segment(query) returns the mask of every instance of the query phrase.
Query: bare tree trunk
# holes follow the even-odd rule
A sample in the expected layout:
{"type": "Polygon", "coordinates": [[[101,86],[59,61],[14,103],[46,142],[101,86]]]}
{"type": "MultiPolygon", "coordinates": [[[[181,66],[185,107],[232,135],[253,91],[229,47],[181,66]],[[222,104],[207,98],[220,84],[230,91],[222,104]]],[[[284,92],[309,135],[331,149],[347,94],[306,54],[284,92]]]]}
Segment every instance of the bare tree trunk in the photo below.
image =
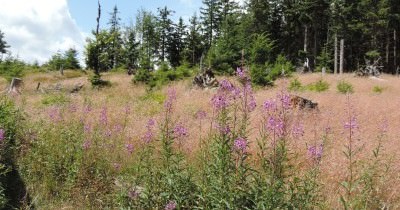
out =
{"type": "Polygon", "coordinates": [[[22,79],[18,78],[12,78],[12,80],[8,91],[9,95],[11,93],[20,94],[21,92],[20,93],[19,89],[22,85],[22,79]]]}
{"type": "Polygon", "coordinates": [[[386,68],[389,69],[389,54],[390,38],[390,34],[391,33],[387,32],[387,37],[385,51],[386,49],[385,60],[386,68]]]}
{"type": "Polygon", "coordinates": [[[64,74],[63,69],[64,71],[63,67],[63,63],[60,67],[60,73],[62,77],[64,74]]]}
{"type": "Polygon", "coordinates": [[[337,35],[335,32],[334,39],[334,74],[337,74],[338,72],[338,61],[337,63],[338,59],[338,42],[337,35]]]}
{"type": "Polygon", "coordinates": [[[394,59],[393,57],[394,63],[394,67],[396,71],[396,75],[398,76],[399,74],[397,66],[397,49],[396,45],[397,45],[396,29],[394,29],[394,34],[393,38],[394,42],[393,40],[394,44],[393,42],[394,53],[393,51],[394,59]]]}
{"type": "Polygon", "coordinates": [[[98,76],[100,76],[99,65],[99,49],[98,45],[99,45],[98,41],[99,27],[99,23],[101,15],[101,8],[100,1],[98,0],[98,15],[96,19],[97,23],[95,37],[96,41],[95,54],[96,52],[95,59],[96,59],[94,68],[94,73],[98,76]]]}
{"type": "Polygon", "coordinates": [[[343,74],[344,54],[344,39],[341,39],[340,42],[340,66],[339,68],[340,74],[343,74]]]}
{"type": "Polygon", "coordinates": [[[309,27],[305,26],[304,37],[304,52],[307,52],[307,40],[308,32],[308,28],[309,27]]]}

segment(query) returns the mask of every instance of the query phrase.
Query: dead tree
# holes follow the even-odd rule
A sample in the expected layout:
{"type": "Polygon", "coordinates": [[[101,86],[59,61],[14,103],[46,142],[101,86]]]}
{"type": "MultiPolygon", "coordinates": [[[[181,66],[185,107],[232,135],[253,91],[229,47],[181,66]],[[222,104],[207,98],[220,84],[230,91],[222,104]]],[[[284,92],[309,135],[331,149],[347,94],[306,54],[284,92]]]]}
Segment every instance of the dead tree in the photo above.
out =
{"type": "Polygon", "coordinates": [[[20,89],[23,83],[23,82],[21,78],[12,78],[12,80],[9,88],[7,92],[9,94],[21,94],[20,89]]]}
{"type": "Polygon", "coordinates": [[[371,64],[370,60],[366,59],[365,60],[365,66],[364,66],[360,68],[355,72],[356,76],[376,76],[376,77],[380,75],[380,71],[383,67],[384,66],[379,66],[379,62],[381,58],[380,57],[371,64]]]}
{"type": "Polygon", "coordinates": [[[214,74],[210,68],[207,68],[206,70],[201,73],[197,75],[193,78],[193,85],[197,86],[201,88],[207,88],[218,87],[219,84],[214,75],[214,74]]]}

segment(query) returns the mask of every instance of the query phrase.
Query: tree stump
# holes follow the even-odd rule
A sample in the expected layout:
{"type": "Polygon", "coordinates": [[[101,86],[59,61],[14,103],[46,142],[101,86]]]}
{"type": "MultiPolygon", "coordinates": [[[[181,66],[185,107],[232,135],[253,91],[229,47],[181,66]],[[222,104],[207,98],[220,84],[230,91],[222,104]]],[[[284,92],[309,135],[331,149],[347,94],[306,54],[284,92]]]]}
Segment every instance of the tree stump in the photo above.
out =
{"type": "Polygon", "coordinates": [[[13,94],[21,94],[20,90],[19,90],[23,83],[22,79],[20,78],[12,78],[12,80],[9,88],[7,93],[10,94],[10,93],[13,94]]]}
{"type": "Polygon", "coordinates": [[[71,93],[76,93],[80,91],[83,87],[84,85],[80,83],[76,83],[78,84],[75,84],[73,88],[70,92],[71,93]]]}
{"type": "Polygon", "coordinates": [[[201,88],[211,88],[218,87],[219,84],[214,75],[211,69],[210,70],[209,68],[202,73],[201,73],[195,76],[192,82],[194,83],[192,84],[201,88]]]}

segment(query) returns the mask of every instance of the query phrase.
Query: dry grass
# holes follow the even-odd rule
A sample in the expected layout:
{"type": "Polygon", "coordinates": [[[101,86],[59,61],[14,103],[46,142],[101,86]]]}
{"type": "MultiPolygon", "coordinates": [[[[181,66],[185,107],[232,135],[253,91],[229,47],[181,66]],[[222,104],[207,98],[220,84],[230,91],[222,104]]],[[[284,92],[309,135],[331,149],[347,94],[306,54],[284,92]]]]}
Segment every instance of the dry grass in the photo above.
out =
{"type": "MultiPolygon", "coordinates": [[[[346,161],[342,153],[346,139],[346,133],[344,133],[343,124],[347,119],[347,96],[338,92],[336,86],[342,79],[353,85],[354,91],[349,97],[360,128],[355,134],[359,145],[365,145],[363,156],[372,156],[372,150],[377,144],[377,135],[382,121],[387,120],[389,126],[384,143],[385,153],[393,159],[391,186],[387,189],[388,197],[398,204],[399,193],[395,190],[400,187],[399,167],[400,147],[399,141],[400,133],[400,94],[400,78],[388,75],[382,75],[380,79],[368,78],[356,78],[348,74],[341,76],[312,74],[297,75],[300,82],[305,85],[316,81],[322,78],[330,84],[330,90],[320,93],[308,91],[293,93],[312,100],[318,102],[319,112],[307,112],[299,114],[304,120],[306,135],[292,143],[295,150],[306,156],[306,146],[321,141],[322,134],[326,127],[331,127],[332,135],[327,144],[325,155],[322,161],[322,177],[325,193],[330,203],[336,206],[338,202],[337,196],[328,196],[339,192],[339,182],[344,179],[346,171],[346,161]],[[378,94],[373,92],[373,86],[384,87],[383,93],[378,94]]],[[[132,85],[130,76],[114,73],[104,75],[104,79],[111,81],[112,87],[99,90],[92,89],[86,76],[67,79],[59,78],[51,74],[36,74],[25,77],[23,94],[16,98],[17,103],[25,110],[30,118],[35,119],[46,117],[46,106],[42,104],[44,94],[36,92],[35,88],[39,81],[45,86],[60,83],[66,90],[78,82],[84,84],[84,89],[77,94],[66,93],[71,101],[69,105],[73,104],[81,108],[85,104],[91,103],[95,113],[100,113],[101,107],[107,107],[113,121],[118,122],[124,114],[127,106],[132,110],[127,118],[129,130],[127,131],[129,138],[125,140],[121,144],[138,140],[144,132],[146,121],[150,118],[158,118],[163,106],[158,97],[166,92],[166,87],[156,92],[155,96],[146,97],[146,87],[138,85],[132,85]]],[[[210,99],[216,90],[207,90],[193,89],[188,81],[182,81],[171,84],[177,91],[176,117],[178,121],[183,122],[189,129],[190,136],[184,144],[185,148],[189,153],[197,148],[200,134],[199,129],[199,123],[194,116],[199,109],[205,110],[210,118],[212,114],[210,99]]],[[[280,79],[275,87],[257,90],[255,94],[259,107],[252,117],[250,139],[256,139],[261,119],[260,115],[262,103],[267,99],[275,97],[279,92],[287,89],[290,79],[280,79]]],[[[299,167],[307,163],[306,158],[298,161],[299,167]]],[[[203,131],[211,126],[208,120],[202,127],[203,131]]],[[[4,87],[4,81],[0,79],[0,87],[4,87]]],[[[72,113],[70,117],[78,117],[72,113]]]]}

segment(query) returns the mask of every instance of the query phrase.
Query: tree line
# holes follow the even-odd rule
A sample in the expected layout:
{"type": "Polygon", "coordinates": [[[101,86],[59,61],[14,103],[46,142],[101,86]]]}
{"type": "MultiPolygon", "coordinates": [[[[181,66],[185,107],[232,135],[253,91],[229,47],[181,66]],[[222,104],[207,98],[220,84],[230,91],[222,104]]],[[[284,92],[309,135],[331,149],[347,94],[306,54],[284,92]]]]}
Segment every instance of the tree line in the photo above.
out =
{"type": "Polygon", "coordinates": [[[338,60],[339,42],[343,42],[343,68],[347,71],[353,71],[365,64],[366,60],[379,60],[380,64],[384,66],[383,71],[389,73],[395,73],[399,63],[398,54],[398,34],[400,30],[400,6],[396,0],[251,0],[247,0],[243,6],[232,0],[203,0],[199,15],[195,14],[186,22],[181,18],[173,21],[174,12],[167,7],[162,7],[155,13],[141,9],[136,14],[136,22],[127,27],[122,27],[117,5],[109,15],[108,27],[100,30],[98,34],[87,40],[86,51],[86,63],[89,68],[94,68],[94,48],[98,50],[98,61],[99,67],[103,72],[114,68],[145,69],[150,70],[162,63],[166,63],[174,68],[184,63],[194,66],[202,62],[221,73],[231,73],[236,67],[246,64],[255,68],[268,69],[269,64],[276,62],[277,58],[282,56],[296,66],[301,66],[307,60],[312,71],[316,71],[324,67],[328,70],[336,70],[338,60]]]}

